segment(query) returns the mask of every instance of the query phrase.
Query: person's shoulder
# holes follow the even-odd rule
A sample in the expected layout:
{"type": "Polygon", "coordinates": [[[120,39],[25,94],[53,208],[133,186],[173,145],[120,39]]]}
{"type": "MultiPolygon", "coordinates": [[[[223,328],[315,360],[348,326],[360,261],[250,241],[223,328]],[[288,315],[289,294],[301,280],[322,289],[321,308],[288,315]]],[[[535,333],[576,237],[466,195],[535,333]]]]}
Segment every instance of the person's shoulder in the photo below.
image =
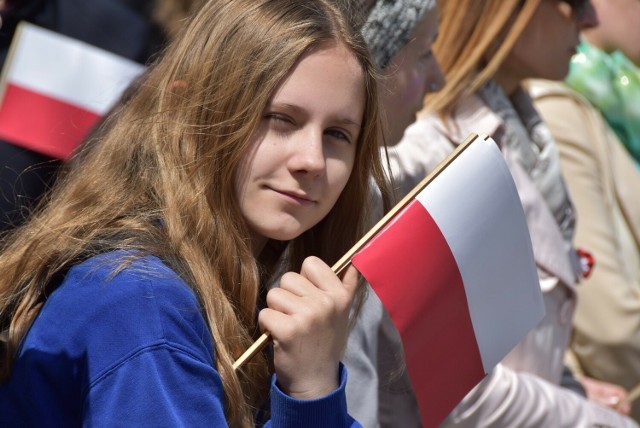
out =
{"type": "Polygon", "coordinates": [[[561,103],[565,104],[569,103],[586,110],[595,110],[591,103],[584,97],[565,83],[560,81],[551,81],[539,79],[532,79],[527,81],[526,86],[527,90],[534,102],[538,105],[556,104],[561,103]]]}
{"type": "Polygon", "coordinates": [[[152,297],[157,301],[169,300],[181,305],[198,305],[194,294],[188,285],[170,268],[157,257],[150,255],[140,255],[133,252],[115,251],[94,256],[70,268],[59,288],[60,294],[78,304],[84,300],[96,309],[101,305],[112,305],[122,301],[143,299],[147,300],[152,297]]]}
{"type": "Polygon", "coordinates": [[[388,153],[391,166],[394,177],[402,181],[405,175],[411,176],[420,182],[424,175],[434,169],[440,161],[456,148],[448,137],[447,133],[435,114],[423,114],[414,123],[407,128],[401,141],[393,146],[388,147],[388,153]]]}
{"type": "Polygon", "coordinates": [[[113,252],[93,257],[71,268],[59,286],[48,298],[32,328],[30,343],[38,348],[47,347],[49,352],[61,352],[85,355],[92,360],[91,377],[134,354],[160,348],[178,349],[207,364],[213,362],[213,347],[209,331],[198,301],[190,287],[172,270],[154,256],[137,256],[131,253],[113,252]]]}
{"type": "Polygon", "coordinates": [[[403,138],[398,144],[389,147],[390,153],[412,156],[418,155],[428,157],[434,157],[439,159],[443,153],[447,154],[455,149],[455,145],[452,141],[451,132],[437,113],[422,113],[405,131],[403,138]]]}
{"type": "Polygon", "coordinates": [[[576,147],[581,147],[583,151],[588,147],[605,142],[608,138],[608,126],[601,114],[587,99],[563,82],[557,82],[541,80],[532,80],[527,82],[527,88],[534,102],[535,106],[556,140],[562,146],[569,144],[576,147]]]}
{"type": "Polygon", "coordinates": [[[560,95],[573,95],[575,92],[563,82],[559,81],[553,81],[542,79],[530,79],[526,81],[526,88],[531,96],[534,98],[555,94],[560,95]]]}
{"type": "Polygon", "coordinates": [[[432,141],[443,142],[447,140],[446,136],[448,131],[440,116],[434,112],[421,112],[418,116],[416,121],[407,128],[402,141],[422,141],[422,144],[428,146],[433,144],[432,141]]]}

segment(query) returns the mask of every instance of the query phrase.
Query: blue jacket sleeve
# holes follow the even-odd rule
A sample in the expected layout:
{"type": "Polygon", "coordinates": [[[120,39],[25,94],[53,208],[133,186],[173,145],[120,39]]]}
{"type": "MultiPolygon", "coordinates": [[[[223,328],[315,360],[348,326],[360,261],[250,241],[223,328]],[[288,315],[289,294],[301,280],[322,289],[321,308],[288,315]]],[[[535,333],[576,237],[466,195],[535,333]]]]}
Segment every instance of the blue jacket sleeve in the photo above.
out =
{"type": "Polygon", "coordinates": [[[271,390],[271,419],[264,427],[277,428],[299,427],[312,428],[333,427],[337,428],[348,427],[354,428],[362,426],[347,414],[346,393],[347,369],[340,363],[339,375],[340,379],[340,385],[336,390],[322,398],[311,400],[296,400],[283,393],[278,387],[275,375],[273,376],[271,390]]]}
{"type": "Polygon", "coordinates": [[[83,408],[83,426],[123,426],[184,427],[202,426],[206,422],[207,426],[218,427],[227,425],[224,413],[224,397],[221,379],[212,366],[195,358],[184,349],[166,343],[143,349],[127,358],[92,384],[83,408]]]}
{"type": "MultiPolygon", "coordinates": [[[[227,427],[224,411],[222,383],[217,373],[211,366],[196,359],[183,349],[165,344],[143,349],[126,359],[91,385],[88,399],[85,404],[83,424],[89,426],[126,426],[183,427],[200,426],[204,423],[213,427],[227,427]]],[[[314,400],[297,400],[288,396],[280,390],[274,375],[271,388],[271,419],[264,425],[271,428],[304,427],[308,428],[335,427],[355,428],[362,426],[347,414],[345,390],[347,376],[346,369],[340,365],[340,385],[336,390],[324,397],[314,400]]]]}

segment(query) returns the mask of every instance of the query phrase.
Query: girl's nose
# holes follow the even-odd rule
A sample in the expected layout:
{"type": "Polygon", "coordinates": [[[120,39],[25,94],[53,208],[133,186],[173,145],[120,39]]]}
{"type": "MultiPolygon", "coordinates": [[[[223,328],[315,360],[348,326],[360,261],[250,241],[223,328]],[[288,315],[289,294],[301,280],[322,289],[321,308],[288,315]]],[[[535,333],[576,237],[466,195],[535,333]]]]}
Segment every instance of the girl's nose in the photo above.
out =
{"type": "Polygon", "coordinates": [[[324,154],[323,139],[323,134],[322,130],[309,130],[306,132],[301,132],[295,136],[295,140],[291,141],[292,146],[291,155],[288,164],[291,171],[297,173],[302,173],[311,175],[315,177],[323,175],[325,170],[326,162],[324,154]]]}

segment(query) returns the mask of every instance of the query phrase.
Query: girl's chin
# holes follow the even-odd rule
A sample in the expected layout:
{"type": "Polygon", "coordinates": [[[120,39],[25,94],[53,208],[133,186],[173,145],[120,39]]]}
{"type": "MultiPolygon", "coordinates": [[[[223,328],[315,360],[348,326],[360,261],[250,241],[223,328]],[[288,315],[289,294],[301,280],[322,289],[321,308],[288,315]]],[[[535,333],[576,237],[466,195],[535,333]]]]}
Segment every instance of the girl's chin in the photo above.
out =
{"type": "Polygon", "coordinates": [[[292,240],[298,237],[308,230],[308,228],[298,227],[293,227],[289,228],[281,228],[274,230],[262,230],[260,234],[265,238],[271,240],[283,241],[287,241],[292,240]]]}
{"type": "Polygon", "coordinates": [[[297,230],[299,231],[283,232],[282,231],[275,233],[269,234],[268,237],[270,239],[280,241],[289,241],[297,238],[303,234],[306,230],[297,230]]]}

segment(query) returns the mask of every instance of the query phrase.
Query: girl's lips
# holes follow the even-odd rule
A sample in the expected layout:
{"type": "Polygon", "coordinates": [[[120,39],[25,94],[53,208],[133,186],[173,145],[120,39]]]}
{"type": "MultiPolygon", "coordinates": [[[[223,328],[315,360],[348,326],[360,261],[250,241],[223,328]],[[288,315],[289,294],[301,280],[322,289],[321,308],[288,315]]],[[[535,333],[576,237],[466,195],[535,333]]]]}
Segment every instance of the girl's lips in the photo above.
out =
{"type": "Polygon", "coordinates": [[[284,198],[302,205],[308,205],[313,204],[316,202],[305,195],[298,194],[294,192],[284,191],[271,188],[271,190],[283,196],[284,198]]]}

